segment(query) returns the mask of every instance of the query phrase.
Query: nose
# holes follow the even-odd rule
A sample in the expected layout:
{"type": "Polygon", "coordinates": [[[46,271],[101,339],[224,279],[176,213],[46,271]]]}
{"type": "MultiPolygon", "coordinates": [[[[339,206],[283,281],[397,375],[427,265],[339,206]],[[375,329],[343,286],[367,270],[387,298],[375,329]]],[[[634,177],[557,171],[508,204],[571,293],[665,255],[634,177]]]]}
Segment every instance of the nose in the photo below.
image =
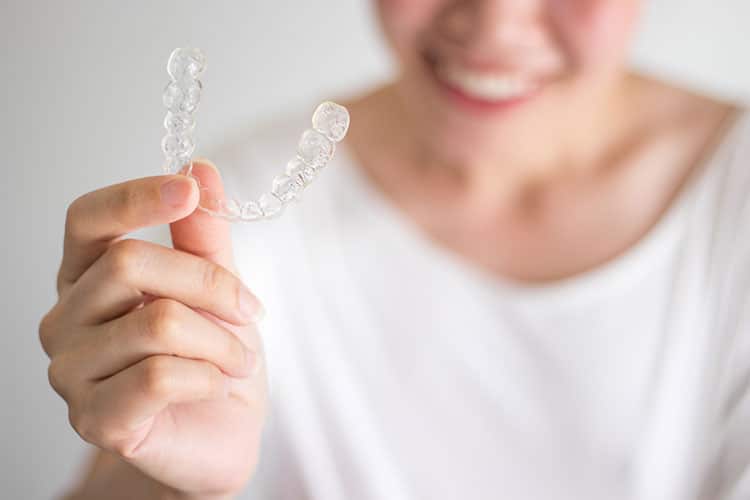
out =
{"type": "Polygon", "coordinates": [[[459,0],[451,3],[442,14],[440,25],[444,35],[470,49],[506,48],[510,46],[525,45],[529,43],[529,34],[535,32],[542,10],[539,4],[544,0],[459,0]]]}

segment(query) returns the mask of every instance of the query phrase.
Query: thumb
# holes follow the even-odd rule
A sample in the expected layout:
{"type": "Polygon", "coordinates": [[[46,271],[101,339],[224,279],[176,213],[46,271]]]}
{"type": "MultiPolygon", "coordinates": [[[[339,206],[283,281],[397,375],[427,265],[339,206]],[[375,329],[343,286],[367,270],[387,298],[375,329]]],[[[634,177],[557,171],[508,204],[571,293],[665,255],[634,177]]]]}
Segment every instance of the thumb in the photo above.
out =
{"type": "MultiPolygon", "coordinates": [[[[197,208],[191,215],[170,224],[170,231],[174,248],[208,259],[234,272],[235,268],[231,236],[230,222],[221,218],[212,216],[197,208]]],[[[201,200],[222,200],[224,196],[224,190],[221,178],[217,168],[209,161],[202,159],[193,161],[192,175],[197,178],[201,189],[201,200]]]]}

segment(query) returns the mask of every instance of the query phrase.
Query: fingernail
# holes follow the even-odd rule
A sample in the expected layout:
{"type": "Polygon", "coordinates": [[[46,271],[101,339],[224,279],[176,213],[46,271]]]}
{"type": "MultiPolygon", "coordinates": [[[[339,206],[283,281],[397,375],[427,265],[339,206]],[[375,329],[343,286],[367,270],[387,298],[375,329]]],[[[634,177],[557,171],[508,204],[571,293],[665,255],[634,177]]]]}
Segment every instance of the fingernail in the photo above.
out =
{"type": "Polygon", "coordinates": [[[193,188],[192,181],[185,177],[186,178],[177,178],[169,181],[161,185],[160,190],[160,194],[162,203],[175,207],[182,205],[189,196],[193,188]]]}
{"type": "Polygon", "coordinates": [[[253,294],[243,287],[240,289],[239,298],[239,308],[242,316],[252,322],[258,321],[258,316],[263,314],[263,308],[259,301],[253,294]]]}
{"type": "Polygon", "coordinates": [[[203,158],[197,158],[193,160],[193,165],[201,165],[206,166],[210,168],[216,172],[220,177],[222,175],[221,174],[218,168],[214,163],[207,159],[203,158]]]}

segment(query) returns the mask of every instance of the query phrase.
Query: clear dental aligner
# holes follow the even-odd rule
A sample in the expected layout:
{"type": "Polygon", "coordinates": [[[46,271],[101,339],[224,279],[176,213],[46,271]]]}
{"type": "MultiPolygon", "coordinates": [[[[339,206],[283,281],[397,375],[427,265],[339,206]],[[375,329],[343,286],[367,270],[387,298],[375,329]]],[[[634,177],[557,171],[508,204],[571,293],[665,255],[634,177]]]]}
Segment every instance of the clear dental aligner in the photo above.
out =
{"type": "MultiPolygon", "coordinates": [[[[298,200],[303,190],[314,180],[318,173],[333,157],[335,145],[343,139],[349,127],[349,114],[345,107],[327,100],[318,106],[312,117],[312,128],[303,132],[298,144],[296,156],[289,161],[284,172],[273,179],[271,191],[260,196],[258,200],[242,201],[233,198],[217,199],[208,199],[203,188],[199,208],[212,215],[234,221],[253,221],[272,218],[281,214],[287,204],[298,200]]],[[[163,101],[167,110],[164,125],[167,132],[162,141],[162,149],[166,158],[163,172],[173,174],[183,171],[190,176],[192,168],[192,156],[195,149],[195,142],[192,135],[195,127],[194,114],[199,103],[202,86],[199,76],[206,70],[206,58],[199,49],[177,48],[171,53],[167,66],[167,71],[171,79],[164,90],[163,101]]]]}

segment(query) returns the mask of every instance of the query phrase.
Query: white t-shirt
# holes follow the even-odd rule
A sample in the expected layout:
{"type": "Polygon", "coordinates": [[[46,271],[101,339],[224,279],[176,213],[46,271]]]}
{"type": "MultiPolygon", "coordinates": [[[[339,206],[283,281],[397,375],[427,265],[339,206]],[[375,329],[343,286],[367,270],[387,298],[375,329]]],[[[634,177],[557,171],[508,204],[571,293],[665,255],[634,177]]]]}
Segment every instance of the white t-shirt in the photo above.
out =
{"type": "MultiPolygon", "coordinates": [[[[744,500],[750,498],[750,113],[745,112],[660,221],[640,242],[613,260],[590,272],[546,286],[528,286],[498,279],[434,243],[392,205],[357,168],[344,142],[333,160],[305,192],[302,201],[276,220],[234,225],[235,250],[240,274],[266,305],[267,315],[261,326],[271,383],[271,407],[258,470],[242,500],[348,500],[563,499],[744,500]]],[[[293,155],[299,134],[309,126],[311,108],[242,133],[212,155],[227,181],[246,199],[270,189],[271,180],[293,155]]]]}

